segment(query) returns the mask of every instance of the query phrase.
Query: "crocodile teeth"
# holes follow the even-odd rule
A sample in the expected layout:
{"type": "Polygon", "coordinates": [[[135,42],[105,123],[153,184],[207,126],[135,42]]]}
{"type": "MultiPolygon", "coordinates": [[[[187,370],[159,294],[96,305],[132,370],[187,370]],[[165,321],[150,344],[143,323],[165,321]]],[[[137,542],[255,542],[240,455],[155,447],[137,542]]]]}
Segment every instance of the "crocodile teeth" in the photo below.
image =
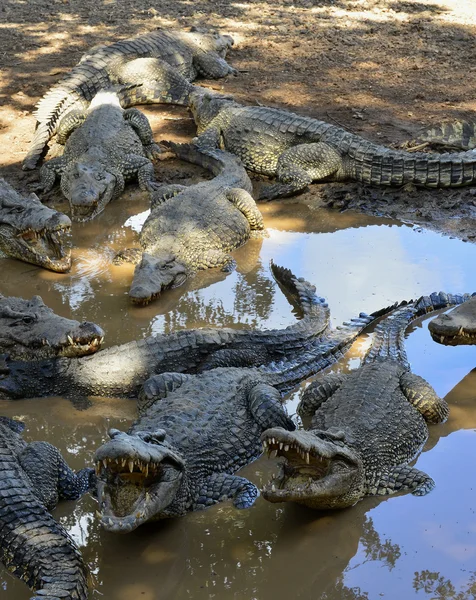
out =
{"type": "Polygon", "coordinates": [[[273,492],[276,492],[276,488],[274,484],[273,484],[271,488],[272,493],[273,492]]]}
{"type": "Polygon", "coordinates": [[[134,463],[131,459],[128,463],[128,466],[131,473],[133,472],[134,468],[134,463]]]}
{"type": "Polygon", "coordinates": [[[148,475],[148,464],[146,464],[144,470],[146,478],[148,475]]]}
{"type": "Polygon", "coordinates": [[[121,464],[122,467],[126,467],[125,466],[127,462],[126,459],[122,459],[121,464]]]}
{"type": "Polygon", "coordinates": [[[443,343],[444,343],[444,339],[445,339],[443,335],[441,335],[440,338],[440,342],[443,343]]]}
{"type": "Polygon", "coordinates": [[[309,452],[306,452],[305,456],[306,464],[309,464],[310,462],[310,456],[309,452]]]}
{"type": "Polygon", "coordinates": [[[463,326],[461,326],[458,332],[458,335],[462,335],[463,333],[463,328],[464,330],[463,326]]]}
{"type": "Polygon", "coordinates": [[[263,446],[263,448],[265,451],[268,445],[268,443],[265,439],[262,444],[263,446]]]}
{"type": "Polygon", "coordinates": [[[102,517],[102,513],[100,511],[96,511],[96,515],[100,520],[102,517]]]}
{"type": "Polygon", "coordinates": [[[107,459],[103,459],[103,461],[102,461],[105,468],[107,468],[107,459]]]}
{"type": "Polygon", "coordinates": [[[289,446],[287,443],[284,447],[285,452],[289,451],[289,446]]]}
{"type": "Polygon", "coordinates": [[[271,451],[269,456],[271,457],[269,458],[275,458],[277,455],[277,450],[275,449],[271,451]]]}
{"type": "Polygon", "coordinates": [[[284,446],[283,442],[280,442],[279,445],[279,449],[282,450],[284,446]]]}
{"type": "Polygon", "coordinates": [[[68,334],[67,338],[70,344],[73,345],[74,345],[74,342],[71,336],[69,335],[68,334]]]}

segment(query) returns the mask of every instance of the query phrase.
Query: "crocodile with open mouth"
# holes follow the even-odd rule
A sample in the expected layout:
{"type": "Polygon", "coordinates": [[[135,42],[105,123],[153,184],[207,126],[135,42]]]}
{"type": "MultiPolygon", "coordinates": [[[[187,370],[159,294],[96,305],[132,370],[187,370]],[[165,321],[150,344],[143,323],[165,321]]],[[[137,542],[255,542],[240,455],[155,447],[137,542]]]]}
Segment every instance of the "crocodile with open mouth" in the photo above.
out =
{"type": "Polygon", "coordinates": [[[23,423],[6,417],[0,417],[0,558],[9,571],[24,581],[36,593],[32,600],[88,600],[87,568],[78,549],[69,535],[48,511],[53,509],[60,499],[74,500],[79,498],[94,485],[94,469],[86,468],[76,473],[72,471],[57,448],[48,443],[38,441],[27,443],[22,439],[23,423]]]}
{"type": "Polygon", "coordinates": [[[438,316],[430,322],[428,328],[434,341],[446,345],[454,346],[459,345],[476,345],[476,294],[472,298],[460,306],[455,307],[448,313],[444,313],[438,316]]]}
{"type": "Polygon", "coordinates": [[[3,179],[0,179],[0,256],[15,258],[60,273],[69,271],[72,263],[70,237],[71,221],[66,215],[43,205],[35,194],[31,194],[27,197],[22,196],[3,179]]]}
{"type": "Polygon", "coordinates": [[[40,296],[34,296],[29,300],[17,297],[5,297],[0,294],[0,352],[8,355],[10,361],[36,361],[58,357],[77,357],[91,354],[99,350],[104,334],[103,330],[92,322],[80,322],[59,316],[50,308],[46,306],[40,296]]]}
{"type": "Polygon", "coordinates": [[[154,193],[150,213],[142,228],[140,235],[141,250],[127,250],[117,256],[115,262],[128,256],[137,264],[129,294],[132,301],[139,304],[145,304],[158,296],[166,289],[178,287],[200,270],[215,267],[229,273],[234,267],[235,263],[229,252],[245,244],[251,236],[263,236],[265,232],[262,216],[251,194],[252,184],[245,170],[235,156],[217,149],[202,151],[190,144],[176,144],[169,142],[169,147],[178,157],[208,169],[216,176],[212,179],[190,186],[170,185],[154,193]]]}
{"type": "Polygon", "coordinates": [[[124,108],[134,105],[159,102],[186,104],[191,81],[200,75],[209,78],[220,78],[237,72],[225,60],[226,53],[233,44],[232,37],[214,32],[205,32],[195,28],[185,31],[160,28],[147,34],[105,45],[92,48],[68,74],[45,94],[38,104],[36,113],[37,127],[28,152],[23,162],[23,169],[27,170],[35,167],[49,140],[56,133],[60,119],[73,110],[85,110],[94,96],[102,89],[118,84],[140,83],[142,87],[132,89],[124,95],[121,102],[124,108]]]}
{"type": "MultiPolygon", "coordinates": [[[[283,360],[249,368],[223,367],[195,375],[179,373],[164,373],[147,379],[139,398],[139,417],[127,433],[115,429],[110,431],[111,440],[100,446],[95,455],[98,480],[98,497],[102,525],[109,531],[123,533],[131,531],[147,521],[180,516],[190,511],[203,509],[230,497],[238,509],[251,506],[259,492],[248,479],[234,475],[236,471],[256,458],[261,450],[259,435],[272,423],[282,431],[292,432],[295,426],[283,410],[281,394],[296,386],[299,382],[338,360],[360,332],[379,315],[391,309],[386,309],[371,316],[363,314],[296,352],[289,352],[283,360]]],[[[323,308],[316,297],[317,308],[323,308]]]]}
{"type": "Polygon", "coordinates": [[[63,154],[45,163],[40,170],[41,186],[45,192],[50,190],[54,185],[56,178],[60,178],[61,190],[69,201],[71,217],[74,221],[89,221],[102,212],[110,201],[120,195],[124,189],[125,181],[137,178],[141,189],[150,192],[160,186],[155,182],[154,169],[151,160],[160,153],[159,147],[154,143],[150,125],[146,117],[138,109],[132,108],[125,110],[121,108],[117,92],[113,90],[105,90],[98,93],[93,99],[88,109],[67,114],[60,123],[58,131],[58,141],[65,145],[63,154]]]}
{"type": "Polygon", "coordinates": [[[399,308],[377,326],[371,346],[361,367],[349,373],[322,373],[304,392],[297,412],[302,416],[313,416],[310,429],[290,432],[280,428],[269,429],[262,434],[263,445],[271,457],[282,457],[279,472],[263,489],[263,497],[272,502],[292,501],[317,509],[337,509],[351,506],[366,496],[390,494],[408,490],[415,495],[424,495],[434,487],[434,481],[425,473],[408,464],[418,453],[428,437],[428,423],[440,423],[447,419],[449,410],[446,402],[438,397],[432,387],[422,378],[412,373],[403,347],[405,330],[411,321],[427,312],[463,303],[470,295],[458,296],[449,295],[439,292],[399,308]]]}
{"type": "Polygon", "coordinates": [[[290,270],[273,265],[272,272],[276,280],[302,318],[295,323],[282,329],[256,330],[211,327],[178,331],[170,334],[160,334],[109,348],[84,358],[54,358],[43,360],[25,361],[5,360],[0,375],[0,398],[22,398],[61,395],[69,397],[83,395],[126,397],[137,397],[141,387],[145,380],[154,374],[171,371],[182,372],[194,372],[221,366],[254,366],[281,359],[285,354],[302,351],[326,335],[329,324],[329,309],[323,298],[315,298],[315,288],[303,280],[294,280],[290,270]]]}

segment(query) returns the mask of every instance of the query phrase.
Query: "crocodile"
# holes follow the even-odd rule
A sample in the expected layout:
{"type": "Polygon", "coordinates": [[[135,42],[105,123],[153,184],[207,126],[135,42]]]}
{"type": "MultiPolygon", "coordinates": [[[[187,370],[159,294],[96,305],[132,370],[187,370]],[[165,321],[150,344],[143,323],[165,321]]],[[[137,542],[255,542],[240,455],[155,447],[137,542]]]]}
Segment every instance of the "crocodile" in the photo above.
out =
{"type": "Polygon", "coordinates": [[[227,97],[197,88],[190,96],[189,105],[196,123],[198,136],[194,142],[201,147],[220,147],[238,156],[248,170],[278,178],[278,183],[264,186],[258,199],[267,200],[294,194],[304,190],[314,181],[339,181],[350,180],[373,185],[391,185],[400,186],[410,183],[420,186],[433,187],[456,187],[476,183],[476,152],[447,153],[442,155],[419,152],[412,153],[390,149],[366,140],[339,127],[313,118],[298,115],[289,111],[261,106],[244,106],[227,97]]]}
{"type": "Polygon", "coordinates": [[[141,251],[132,249],[119,254],[115,261],[128,259],[137,263],[129,296],[134,303],[146,304],[161,294],[163,290],[180,286],[199,270],[217,267],[228,273],[234,268],[235,262],[229,252],[241,246],[253,235],[261,235],[265,232],[262,216],[251,195],[252,184],[245,170],[234,156],[220,150],[209,150],[201,151],[189,144],[176,144],[169,142],[170,149],[180,158],[209,169],[216,176],[212,179],[191,186],[169,185],[153,195],[150,214],[144,224],[140,234],[141,251]]]}
{"type": "Polygon", "coordinates": [[[461,150],[470,150],[476,148],[476,122],[472,121],[450,121],[437,124],[427,129],[418,135],[418,139],[432,145],[461,150]]]}
{"type": "Polygon", "coordinates": [[[94,353],[99,349],[104,337],[104,331],[98,326],[91,322],[81,322],[65,318],[58,315],[50,308],[45,305],[41,297],[37,295],[29,299],[25,299],[17,297],[5,297],[0,294],[0,353],[8,354],[10,360],[25,361],[33,361],[58,357],[77,357],[94,353]]]}
{"type": "Polygon", "coordinates": [[[0,416],[0,558],[8,570],[21,579],[35,592],[34,600],[86,600],[88,596],[88,573],[80,553],[72,539],[61,525],[56,522],[48,511],[54,508],[60,499],[75,500],[95,485],[94,469],[85,468],[76,473],[71,470],[57,448],[48,443],[38,441],[26,443],[21,436],[24,426],[21,422],[0,416]]]}
{"type": "Polygon", "coordinates": [[[269,429],[262,434],[263,446],[271,457],[284,457],[277,474],[263,489],[264,498],[272,502],[293,501],[315,509],[335,509],[349,507],[368,495],[387,495],[406,490],[418,496],[428,493],[434,486],[434,481],[426,474],[407,464],[416,457],[429,435],[427,423],[440,423],[446,420],[449,410],[447,405],[424,379],[411,372],[404,348],[404,333],[409,323],[419,316],[437,309],[463,303],[469,296],[454,296],[440,292],[400,307],[377,326],[371,347],[359,368],[347,373],[323,373],[305,390],[297,411],[303,417],[313,415],[311,429],[291,432],[278,428],[269,429]]]}
{"type": "Polygon", "coordinates": [[[151,159],[156,157],[160,152],[159,148],[154,142],[150,125],[146,117],[136,108],[124,109],[120,106],[119,97],[115,91],[105,90],[97,93],[87,110],[70,112],[61,120],[58,130],[58,141],[64,145],[64,154],[45,163],[40,170],[41,185],[44,192],[53,188],[56,177],[60,177],[61,190],[69,201],[72,220],[77,221],[88,221],[100,214],[111,200],[121,194],[124,189],[125,181],[137,177],[141,189],[151,192],[160,185],[155,181],[154,168],[151,159]]]}
{"type": "Polygon", "coordinates": [[[296,428],[284,411],[281,394],[295,386],[302,380],[339,359],[355,338],[376,316],[362,314],[348,324],[327,334],[324,339],[308,345],[299,352],[291,352],[281,361],[273,361],[258,367],[218,367],[198,374],[168,373],[153,376],[145,382],[138,401],[139,418],[126,433],[113,428],[109,433],[111,439],[97,449],[95,456],[101,524],[110,532],[126,533],[151,520],[181,516],[191,511],[203,509],[231,497],[236,508],[250,507],[259,493],[248,479],[234,475],[236,471],[256,458],[261,450],[259,435],[272,424],[290,432],[296,428]]]}
{"type": "Polygon", "coordinates": [[[428,328],[434,341],[446,345],[454,346],[459,345],[476,345],[476,294],[472,298],[460,306],[452,309],[449,313],[445,313],[438,316],[430,322],[428,328]]]}
{"type": "Polygon", "coordinates": [[[33,193],[27,197],[23,196],[8,184],[4,179],[0,179],[0,256],[15,258],[53,271],[63,273],[70,270],[72,262],[70,237],[71,221],[66,215],[43,205],[37,196],[33,193]]]}
{"type": "Polygon", "coordinates": [[[302,318],[284,329],[252,330],[229,328],[204,328],[183,330],[169,334],[159,334],[102,350],[93,355],[80,358],[57,358],[26,362],[5,359],[0,374],[0,398],[23,398],[59,395],[67,397],[91,396],[137,397],[144,381],[153,374],[169,371],[192,372],[224,366],[257,366],[273,360],[278,360],[288,353],[299,352],[326,336],[329,325],[329,308],[323,297],[316,300],[314,287],[300,278],[296,281],[288,269],[272,265],[273,275],[302,318]]]}
{"type": "Polygon", "coordinates": [[[188,103],[189,83],[199,75],[210,78],[218,78],[238,72],[225,62],[226,51],[233,45],[233,38],[214,32],[207,33],[194,28],[190,31],[160,29],[134,38],[121,40],[109,45],[95,47],[60,81],[51,88],[38,103],[36,113],[37,127],[23,164],[24,171],[35,168],[49,140],[56,132],[61,118],[72,110],[84,110],[99,90],[117,84],[143,83],[141,88],[132,90],[123,97],[123,106],[128,107],[137,104],[162,102],[184,104],[188,103]]]}

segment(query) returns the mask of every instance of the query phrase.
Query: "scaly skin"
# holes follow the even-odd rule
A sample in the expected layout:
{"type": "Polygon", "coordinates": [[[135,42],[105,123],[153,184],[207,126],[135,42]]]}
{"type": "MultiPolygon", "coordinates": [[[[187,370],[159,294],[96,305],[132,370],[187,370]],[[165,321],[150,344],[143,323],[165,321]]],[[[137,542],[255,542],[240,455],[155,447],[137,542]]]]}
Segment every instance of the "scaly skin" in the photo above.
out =
{"type": "Polygon", "coordinates": [[[94,470],[84,469],[76,473],[71,470],[55,447],[45,442],[34,442],[27,444],[20,436],[24,424],[0,416],[0,557],[7,569],[20,578],[35,592],[34,600],[86,600],[88,596],[87,569],[75,544],[63,527],[56,522],[48,511],[55,507],[59,499],[78,500],[94,483],[94,470]]]}
{"type": "Polygon", "coordinates": [[[376,317],[362,314],[350,323],[327,334],[325,339],[308,345],[299,352],[288,353],[283,361],[252,368],[217,368],[201,374],[164,373],[148,379],[139,398],[139,417],[128,432],[110,431],[111,439],[97,450],[98,500],[102,513],[101,522],[108,531],[123,533],[131,531],[147,521],[180,516],[190,511],[202,509],[231,497],[237,509],[251,506],[259,493],[251,482],[233,474],[260,455],[259,435],[271,424],[290,432],[295,424],[287,417],[282,404],[281,394],[316,372],[337,360],[362,329],[376,317]]]}
{"type": "Polygon", "coordinates": [[[408,183],[429,187],[456,187],[476,183],[476,153],[466,152],[440,155],[421,153],[410,153],[394,150],[375,144],[335,126],[312,118],[300,116],[285,110],[255,106],[243,106],[223,96],[206,93],[197,89],[190,95],[190,106],[197,126],[198,138],[194,141],[202,147],[220,147],[238,156],[248,170],[278,178],[279,183],[265,187],[259,199],[268,200],[296,193],[303,190],[314,181],[335,181],[352,180],[374,185],[390,185],[401,186],[408,183]]]}
{"type": "MultiPolygon", "coordinates": [[[[179,158],[198,164],[210,170],[215,175],[214,179],[187,187],[174,185],[165,187],[164,191],[154,194],[151,211],[140,233],[141,251],[133,255],[133,260],[138,261],[129,295],[133,302],[145,304],[160,295],[164,289],[178,287],[200,270],[217,267],[230,272],[236,265],[229,252],[243,245],[253,234],[264,234],[263,219],[251,195],[252,185],[245,170],[234,156],[220,150],[199,151],[194,146],[169,143],[170,147],[179,158]]],[[[117,258],[127,257],[128,250],[117,258]]]]}
{"type": "Polygon", "coordinates": [[[419,140],[434,145],[442,146],[447,148],[465,150],[470,150],[476,147],[476,122],[464,121],[455,121],[451,122],[444,122],[434,126],[421,133],[418,137],[419,140]]]}
{"type": "Polygon", "coordinates": [[[155,181],[153,163],[149,160],[161,152],[153,140],[152,131],[146,117],[135,108],[122,110],[116,92],[103,91],[98,93],[87,110],[68,113],[61,122],[58,131],[58,140],[65,145],[63,155],[44,164],[39,172],[44,192],[48,191],[53,187],[56,177],[60,177],[61,190],[69,201],[72,219],[76,221],[85,221],[90,220],[102,212],[107,204],[122,193],[125,181],[137,178],[141,189],[150,192],[160,186],[155,181]]]}
{"type": "Polygon", "coordinates": [[[447,313],[438,316],[430,322],[428,328],[434,341],[446,345],[454,346],[459,345],[476,345],[476,294],[471,299],[447,313]]]}
{"type": "MultiPolygon", "coordinates": [[[[0,294],[0,353],[6,354],[10,360],[21,361],[33,361],[58,357],[77,357],[94,353],[99,350],[104,334],[103,330],[92,322],[80,322],[59,316],[44,304],[40,296],[33,296],[31,300],[15,297],[5,297],[0,294]]],[[[1,364],[5,366],[4,359],[1,364]]]]}
{"type": "Polygon", "coordinates": [[[56,132],[61,118],[72,110],[85,110],[97,92],[114,84],[142,83],[142,90],[124,94],[123,107],[141,103],[169,102],[186,105],[190,88],[188,83],[200,75],[209,78],[219,78],[237,72],[223,60],[233,43],[232,37],[215,33],[205,33],[195,30],[188,32],[160,29],[148,34],[116,42],[110,45],[93,48],[67,76],[50,89],[36,106],[37,127],[28,152],[23,163],[23,169],[27,170],[35,167],[49,140],[56,132]]]}
{"type": "Polygon", "coordinates": [[[67,216],[43,205],[35,194],[24,197],[14,190],[4,179],[0,179],[0,255],[18,259],[60,273],[67,272],[71,267],[71,247],[69,234],[71,226],[71,221],[67,216]]]}
{"type": "Polygon", "coordinates": [[[245,366],[260,365],[273,360],[280,360],[285,354],[300,352],[323,339],[323,345],[327,345],[327,331],[329,324],[329,309],[323,298],[315,298],[315,287],[302,280],[295,280],[289,270],[273,266],[273,274],[282,288],[294,297],[302,318],[295,324],[280,330],[250,330],[206,328],[153,336],[103,350],[92,356],[76,359],[62,358],[30,362],[20,361],[4,361],[0,371],[0,398],[22,398],[61,395],[71,397],[94,395],[98,396],[137,397],[141,386],[146,379],[154,374],[171,371],[182,372],[192,372],[222,366],[245,366]]]}
{"type": "Polygon", "coordinates": [[[399,308],[377,326],[372,345],[361,367],[347,374],[335,373],[320,375],[304,392],[298,411],[301,416],[313,416],[311,428],[306,431],[288,432],[282,429],[270,429],[262,434],[263,445],[270,455],[284,458],[278,475],[263,488],[263,497],[272,502],[292,501],[317,509],[336,509],[351,506],[366,496],[390,494],[401,491],[409,491],[415,495],[424,495],[434,487],[434,482],[428,475],[408,465],[415,457],[428,437],[427,423],[441,423],[448,417],[448,406],[425,380],[411,372],[403,346],[405,329],[412,320],[427,312],[463,302],[467,297],[439,293],[399,308]]]}

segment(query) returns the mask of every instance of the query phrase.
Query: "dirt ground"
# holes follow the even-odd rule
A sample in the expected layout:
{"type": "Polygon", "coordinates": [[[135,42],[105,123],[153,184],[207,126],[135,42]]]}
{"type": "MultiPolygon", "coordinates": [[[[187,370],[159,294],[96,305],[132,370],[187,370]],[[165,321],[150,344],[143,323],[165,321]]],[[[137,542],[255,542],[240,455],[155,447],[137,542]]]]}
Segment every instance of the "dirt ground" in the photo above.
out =
{"type": "MultiPolygon", "coordinates": [[[[476,0],[292,0],[237,2],[218,0],[129,1],[119,0],[2,0],[0,7],[1,64],[0,87],[0,174],[21,191],[28,191],[38,173],[23,173],[20,166],[36,123],[32,113],[38,99],[73,66],[88,48],[164,27],[210,26],[232,35],[236,43],[227,60],[241,72],[229,80],[199,83],[234,94],[239,101],[282,107],[328,121],[383,144],[400,147],[415,139],[426,126],[448,120],[472,117],[476,104],[475,19],[476,0]]],[[[476,242],[476,188],[446,190],[380,189],[351,184],[316,185],[297,199],[317,208],[324,205],[340,210],[353,208],[374,214],[391,216],[476,242]]],[[[143,109],[151,121],[157,139],[186,140],[194,134],[193,122],[184,108],[151,106],[143,109]]],[[[160,164],[157,168],[158,178],[167,181],[187,177],[187,167],[160,164]]]]}

